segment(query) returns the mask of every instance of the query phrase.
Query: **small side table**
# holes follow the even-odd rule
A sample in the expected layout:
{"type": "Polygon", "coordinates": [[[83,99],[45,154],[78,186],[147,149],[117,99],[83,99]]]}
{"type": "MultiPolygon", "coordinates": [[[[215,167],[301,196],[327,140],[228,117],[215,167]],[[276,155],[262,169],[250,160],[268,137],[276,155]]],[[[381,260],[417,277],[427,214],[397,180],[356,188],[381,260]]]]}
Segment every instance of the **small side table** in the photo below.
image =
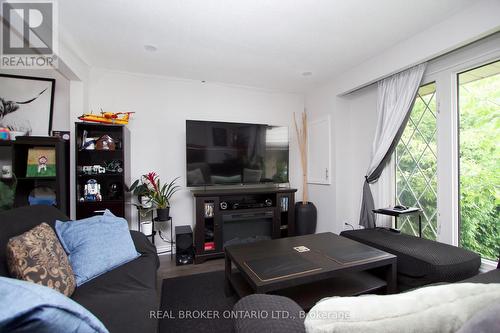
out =
{"type": "MultiPolygon", "coordinates": [[[[167,250],[157,253],[160,254],[170,253],[171,260],[173,257],[173,247],[175,243],[173,239],[173,230],[174,226],[172,217],[169,217],[167,220],[161,221],[157,219],[159,218],[154,216],[154,210],[152,210],[150,214],[151,214],[152,224],[152,232],[150,235],[146,235],[146,237],[151,238],[151,243],[156,246],[155,241],[155,236],[158,232],[158,234],[162,240],[170,245],[170,250],[167,250]],[[159,223],[165,223],[170,224],[170,239],[165,238],[159,229],[157,233],[155,226],[159,223]]],[[[137,205],[136,206],[138,213],[137,217],[138,221],[138,231],[141,232],[141,215],[142,211],[151,208],[147,208],[137,205]]]]}
{"type": "Polygon", "coordinates": [[[398,217],[400,216],[411,215],[418,215],[419,237],[422,238],[422,231],[421,214],[422,210],[416,207],[411,207],[406,210],[401,211],[393,209],[394,208],[384,208],[371,210],[373,211],[373,213],[382,215],[393,216],[395,217],[395,229],[397,229],[398,223],[398,217]]]}

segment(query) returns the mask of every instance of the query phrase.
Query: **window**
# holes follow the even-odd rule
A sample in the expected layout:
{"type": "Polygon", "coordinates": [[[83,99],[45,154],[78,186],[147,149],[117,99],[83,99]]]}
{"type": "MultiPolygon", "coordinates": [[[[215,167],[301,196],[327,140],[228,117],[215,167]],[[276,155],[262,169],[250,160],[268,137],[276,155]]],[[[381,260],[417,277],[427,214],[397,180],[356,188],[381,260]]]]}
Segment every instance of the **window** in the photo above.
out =
{"type": "MultiPolygon", "coordinates": [[[[397,146],[395,155],[396,163],[396,204],[414,207],[422,208],[422,237],[435,240],[437,236],[437,158],[436,135],[436,86],[434,82],[420,87],[407,125],[397,146]]],[[[418,236],[418,224],[409,219],[416,217],[403,217],[398,220],[399,226],[403,232],[418,236]]]]}
{"type": "MultiPolygon", "coordinates": [[[[391,198],[395,204],[420,207],[423,211],[422,216],[423,237],[469,249],[482,255],[484,265],[496,267],[491,261],[498,261],[500,241],[500,51],[500,32],[481,40],[429,61],[422,80],[425,84],[419,90],[407,125],[391,161],[394,172],[389,172],[381,194],[381,202],[387,202],[386,198],[391,198]]],[[[398,219],[398,226],[406,233],[418,236],[418,219],[412,216],[398,219]]]]}
{"type": "Polygon", "coordinates": [[[460,245],[466,248],[481,254],[483,258],[497,260],[500,241],[500,90],[500,61],[493,63],[458,74],[459,136],[459,165],[460,245]]]}

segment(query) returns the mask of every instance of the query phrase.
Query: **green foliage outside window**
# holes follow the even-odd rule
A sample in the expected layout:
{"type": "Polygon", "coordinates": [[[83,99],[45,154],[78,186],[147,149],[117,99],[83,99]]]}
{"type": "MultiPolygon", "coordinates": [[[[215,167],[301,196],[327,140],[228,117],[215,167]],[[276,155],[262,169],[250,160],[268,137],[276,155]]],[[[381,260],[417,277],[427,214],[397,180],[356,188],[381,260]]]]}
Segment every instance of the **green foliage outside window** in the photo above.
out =
{"type": "MultiPolygon", "coordinates": [[[[500,73],[489,77],[459,84],[460,133],[459,131],[460,150],[460,246],[481,254],[483,258],[498,260],[500,244],[500,102],[500,73]]],[[[460,74],[458,79],[463,80],[460,74]]]]}
{"type": "MultiPolygon", "coordinates": [[[[460,246],[479,253],[483,258],[498,260],[500,245],[500,74],[495,75],[494,69],[483,67],[459,75],[459,173],[460,191],[459,195],[460,215],[460,246]]],[[[437,237],[437,163],[435,83],[420,87],[408,124],[396,149],[396,203],[411,206],[420,207],[423,211],[423,237],[433,239],[437,237]]],[[[400,224],[402,232],[418,235],[418,227],[416,222],[403,217],[400,224]]],[[[498,73],[500,61],[495,64],[498,73]]]]}

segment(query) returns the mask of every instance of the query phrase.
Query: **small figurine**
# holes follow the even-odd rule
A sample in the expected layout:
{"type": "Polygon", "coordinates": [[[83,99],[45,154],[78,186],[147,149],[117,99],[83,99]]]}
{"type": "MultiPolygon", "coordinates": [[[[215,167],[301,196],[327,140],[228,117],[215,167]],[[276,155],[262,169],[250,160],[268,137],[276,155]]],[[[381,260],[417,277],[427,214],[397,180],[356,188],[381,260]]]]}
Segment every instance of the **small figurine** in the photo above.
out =
{"type": "Polygon", "coordinates": [[[79,172],[82,174],[86,175],[90,175],[105,174],[106,172],[106,168],[100,165],[96,164],[97,165],[89,166],[88,165],[84,166],[78,167],[79,172]]]}
{"type": "Polygon", "coordinates": [[[96,138],[88,137],[88,131],[86,130],[84,130],[82,136],[82,138],[80,150],[94,150],[95,148],[95,144],[96,138]]]}
{"type": "Polygon", "coordinates": [[[94,179],[89,179],[86,184],[84,188],[84,194],[83,201],[102,201],[101,188],[99,183],[94,179]]]}
{"type": "Polygon", "coordinates": [[[106,134],[97,139],[95,144],[96,150],[115,150],[116,148],[115,140],[108,135],[106,134]]]}
{"type": "Polygon", "coordinates": [[[95,174],[104,174],[106,171],[106,169],[100,165],[96,165],[92,166],[92,173],[95,174]]]}
{"type": "Polygon", "coordinates": [[[92,166],[82,166],[82,173],[88,175],[92,174],[92,166]]]}
{"type": "Polygon", "coordinates": [[[128,124],[130,115],[135,112],[120,112],[116,113],[110,112],[103,112],[101,109],[101,115],[89,114],[84,114],[77,118],[83,121],[89,122],[93,122],[109,124],[119,124],[124,125],[128,124]]]}
{"type": "Polygon", "coordinates": [[[108,187],[108,194],[110,199],[119,199],[122,191],[121,190],[121,184],[119,183],[111,183],[108,187]]]}
{"type": "Polygon", "coordinates": [[[123,172],[122,163],[120,160],[113,160],[106,163],[105,164],[105,168],[106,172],[113,173],[121,173],[123,172]]]}

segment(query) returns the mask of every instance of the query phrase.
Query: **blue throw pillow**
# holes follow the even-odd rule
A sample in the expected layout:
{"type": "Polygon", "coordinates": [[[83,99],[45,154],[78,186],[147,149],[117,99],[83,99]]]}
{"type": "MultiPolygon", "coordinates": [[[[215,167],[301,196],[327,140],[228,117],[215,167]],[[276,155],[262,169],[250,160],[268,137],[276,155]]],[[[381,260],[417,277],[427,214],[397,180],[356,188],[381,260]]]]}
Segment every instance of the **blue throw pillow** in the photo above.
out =
{"type": "Polygon", "coordinates": [[[64,295],[50,288],[33,283],[4,277],[0,277],[0,321],[0,332],[5,332],[26,333],[30,332],[45,333],[63,332],[82,333],[108,333],[108,331],[102,323],[91,313],[83,307],[64,295]]]}
{"type": "Polygon", "coordinates": [[[128,228],[128,224],[126,220],[115,216],[107,210],[104,215],[73,221],[66,222],[56,221],[55,228],[61,243],[68,255],[69,260],[74,273],[77,287],[92,279],[136,258],[140,255],[136,250],[128,228]]]}

